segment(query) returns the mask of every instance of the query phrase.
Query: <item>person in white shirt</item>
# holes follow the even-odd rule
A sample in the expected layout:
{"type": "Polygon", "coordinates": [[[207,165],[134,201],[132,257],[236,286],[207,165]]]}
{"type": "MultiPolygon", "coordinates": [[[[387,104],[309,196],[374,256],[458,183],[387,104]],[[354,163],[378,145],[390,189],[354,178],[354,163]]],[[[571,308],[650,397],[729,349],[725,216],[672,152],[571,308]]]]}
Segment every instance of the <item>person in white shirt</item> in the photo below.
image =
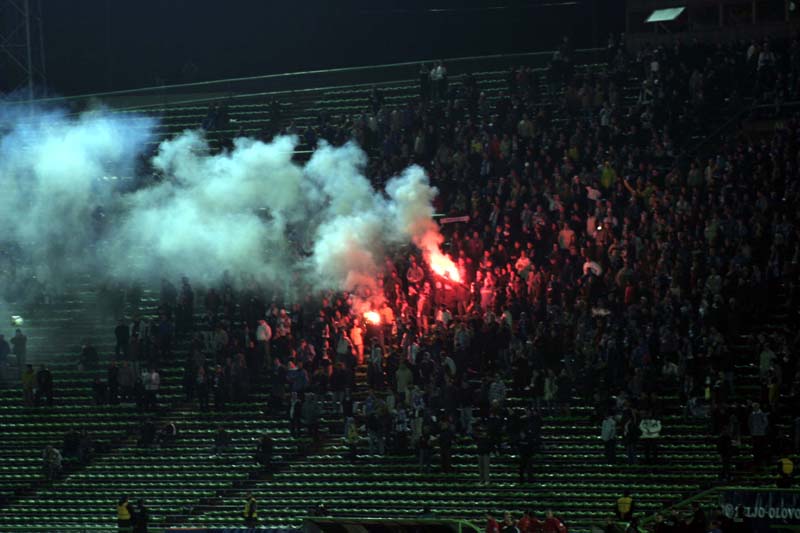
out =
{"type": "Polygon", "coordinates": [[[587,275],[590,273],[597,277],[601,277],[603,272],[602,268],[598,263],[587,258],[587,259],[583,265],[583,274],[587,275]]]}
{"type": "Polygon", "coordinates": [[[356,317],[350,330],[350,338],[355,349],[357,357],[358,364],[363,364],[364,360],[364,352],[363,331],[361,321],[356,317]]]}
{"type": "Polygon", "coordinates": [[[562,227],[558,234],[558,245],[561,250],[568,250],[576,241],[576,234],[572,229],[566,221],[562,227]]]}
{"type": "Polygon", "coordinates": [[[144,409],[157,409],[157,396],[160,385],[160,375],[156,369],[153,368],[148,370],[144,370],[141,375],[144,391],[144,409]]]}
{"type": "Polygon", "coordinates": [[[444,98],[446,95],[446,82],[447,72],[445,67],[440,60],[430,72],[431,86],[433,93],[434,99],[444,98]]]}
{"type": "Polygon", "coordinates": [[[617,420],[610,412],[603,421],[601,428],[601,439],[603,440],[604,444],[606,460],[608,464],[614,464],[616,461],[616,448],[617,426],[617,420]]]}
{"type": "Polygon", "coordinates": [[[639,428],[641,432],[641,440],[644,446],[645,456],[645,461],[649,463],[654,463],[658,461],[658,445],[662,427],[661,423],[651,412],[647,412],[640,423],[639,428]]]}
{"type": "Polygon", "coordinates": [[[270,342],[272,338],[272,330],[266,320],[259,320],[256,330],[257,353],[264,361],[269,361],[270,349],[270,342]]]}
{"type": "Polygon", "coordinates": [[[452,319],[452,313],[448,310],[446,306],[443,305],[437,310],[436,319],[437,322],[441,322],[446,328],[449,324],[452,319]]]}
{"type": "Polygon", "coordinates": [[[443,366],[450,378],[455,378],[457,370],[456,364],[452,357],[448,354],[444,359],[443,366]]]}
{"type": "Polygon", "coordinates": [[[380,388],[383,384],[384,379],[383,372],[383,352],[377,338],[373,337],[371,340],[372,343],[369,358],[369,362],[367,372],[368,385],[372,388],[380,388]]]}

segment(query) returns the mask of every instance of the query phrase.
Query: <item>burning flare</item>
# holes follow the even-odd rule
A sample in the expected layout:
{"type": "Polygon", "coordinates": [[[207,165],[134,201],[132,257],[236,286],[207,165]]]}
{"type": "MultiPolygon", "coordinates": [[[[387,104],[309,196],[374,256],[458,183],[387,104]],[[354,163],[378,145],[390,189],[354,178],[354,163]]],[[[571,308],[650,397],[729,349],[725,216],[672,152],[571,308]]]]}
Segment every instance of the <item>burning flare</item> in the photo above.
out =
{"type": "Polygon", "coordinates": [[[461,277],[457,265],[453,262],[451,258],[440,251],[437,246],[427,254],[427,259],[431,269],[438,275],[459,283],[461,282],[461,277]]]}
{"type": "Polygon", "coordinates": [[[381,318],[379,313],[375,311],[366,311],[363,315],[365,320],[369,323],[375,325],[379,325],[381,322],[381,318]]]}

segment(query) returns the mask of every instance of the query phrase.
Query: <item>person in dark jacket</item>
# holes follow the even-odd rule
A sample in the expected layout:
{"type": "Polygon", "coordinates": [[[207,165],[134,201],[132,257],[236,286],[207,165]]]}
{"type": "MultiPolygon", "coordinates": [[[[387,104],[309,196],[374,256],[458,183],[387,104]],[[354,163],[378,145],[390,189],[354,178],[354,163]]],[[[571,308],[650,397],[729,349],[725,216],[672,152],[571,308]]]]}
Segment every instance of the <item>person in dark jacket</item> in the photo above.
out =
{"type": "Polygon", "coordinates": [[[455,434],[449,421],[446,417],[442,423],[438,438],[440,453],[441,466],[442,472],[447,473],[452,470],[452,445],[455,438],[455,434]]]}
{"type": "Polygon", "coordinates": [[[480,484],[489,484],[490,480],[490,456],[491,452],[494,447],[494,443],[488,433],[482,428],[477,437],[477,452],[479,465],[480,479],[480,484]]]}
{"type": "Polygon", "coordinates": [[[520,439],[518,445],[519,469],[519,484],[533,482],[533,456],[536,448],[533,436],[527,430],[520,433],[520,439]]]}
{"type": "Polygon", "coordinates": [[[41,405],[42,401],[45,400],[48,406],[53,406],[53,378],[51,373],[45,365],[42,365],[36,376],[37,387],[36,392],[36,404],[41,405]]]}
{"type": "Polygon", "coordinates": [[[149,521],[148,511],[143,500],[139,499],[132,513],[133,529],[133,533],[147,533],[148,529],[148,519],[149,521]]]}
{"type": "Polygon", "coordinates": [[[733,451],[732,440],[728,430],[726,427],[717,438],[716,446],[717,451],[720,456],[721,466],[720,480],[726,480],[730,479],[731,461],[732,461],[733,451]]]}
{"type": "Polygon", "coordinates": [[[502,523],[499,524],[501,533],[521,533],[519,527],[518,529],[517,524],[509,512],[505,512],[504,517],[502,523]]]}
{"type": "Polygon", "coordinates": [[[687,524],[688,530],[692,533],[705,533],[707,529],[707,522],[705,514],[698,502],[694,502],[691,504],[692,510],[692,515],[687,524]]]}
{"type": "Polygon", "coordinates": [[[274,446],[271,437],[267,435],[264,435],[259,443],[256,453],[256,462],[263,470],[268,471],[271,467],[272,458],[274,446]]]}
{"type": "Polygon", "coordinates": [[[123,319],[120,319],[114,331],[116,341],[115,348],[115,358],[119,358],[120,354],[122,354],[124,359],[128,359],[130,336],[130,330],[123,319]]]}

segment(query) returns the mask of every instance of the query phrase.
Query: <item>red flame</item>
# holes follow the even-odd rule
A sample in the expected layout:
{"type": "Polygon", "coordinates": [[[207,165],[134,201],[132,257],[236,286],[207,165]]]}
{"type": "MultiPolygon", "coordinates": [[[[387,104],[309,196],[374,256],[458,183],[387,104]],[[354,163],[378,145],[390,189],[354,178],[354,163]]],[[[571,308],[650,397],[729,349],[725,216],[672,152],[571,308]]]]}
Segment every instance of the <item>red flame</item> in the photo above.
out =
{"type": "Polygon", "coordinates": [[[438,275],[459,283],[461,282],[461,277],[457,266],[450,257],[437,250],[431,253],[428,258],[431,269],[438,275]]]}
{"type": "Polygon", "coordinates": [[[363,315],[365,320],[370,323],[374,325],[379,325],[381,322],[381,318],[379,313],[375,311],[366,311],[363,315]]]}

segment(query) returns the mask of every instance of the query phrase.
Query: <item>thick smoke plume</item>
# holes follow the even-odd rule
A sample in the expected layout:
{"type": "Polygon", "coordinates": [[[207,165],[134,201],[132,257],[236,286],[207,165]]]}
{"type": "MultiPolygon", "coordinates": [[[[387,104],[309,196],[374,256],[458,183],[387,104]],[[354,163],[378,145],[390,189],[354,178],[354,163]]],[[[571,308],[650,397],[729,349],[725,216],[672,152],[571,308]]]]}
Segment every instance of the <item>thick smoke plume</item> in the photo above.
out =
{"type": "Polygon", "coordinates": [[[136,161],[150,140],[153,122],[146,118],[122,121],[102,111],[85,114],[75,118],[58,111],[37,111],[9,107],[0,109],[0,219],[3,231],[0,241],[3,253],[1,269],[5,286],[13,279],[35,278],[59,285],[68,274],[90,271],[95,267],[92,250],[96,236],[92,219],[97,207],[112,202],[111,178],[130,176],[134,173],[136,161]]]}
{"type": "Polygon", "coordinates": [[[240,137],[229,151],[214,154],[200,131],[189,131],[161,143],[151,162],[163,179],[124,192],[101,187],[103,175],[129,175],[151,137],[152,122],[140,119],[135,122],[106,113],[93,113],[74,119],[50,113],[6,121],[13,124],[2,137],[0,169],[5,193],[0,200],[0,221],[35,264],[51,266],[38,274],[47,279],[76,272],[91,272],[124,280],[150,280],[163,276],[186,275],[201,283],[215,281],[227,271],[236,278],[253,279],[292,296],[292,292],[334,289],[352,291],[359,306],[376,305],[380,297],[376,281],[385,252],[413,242],[435,269],[438,260],[450,261],[440,250],[442,239],[433,217],[432,201],[436,194],[422,168],[414,166],[388,181],[385,191],[375,190],[364,174],[367,157],[353,142],[337,148],[323,143],[304,166],[291,161],[297,139],[288,135],[268,143],[240,137]],[[100,236],[92,222],[98,205],[102,205],[107,219],[100,236]]]}

